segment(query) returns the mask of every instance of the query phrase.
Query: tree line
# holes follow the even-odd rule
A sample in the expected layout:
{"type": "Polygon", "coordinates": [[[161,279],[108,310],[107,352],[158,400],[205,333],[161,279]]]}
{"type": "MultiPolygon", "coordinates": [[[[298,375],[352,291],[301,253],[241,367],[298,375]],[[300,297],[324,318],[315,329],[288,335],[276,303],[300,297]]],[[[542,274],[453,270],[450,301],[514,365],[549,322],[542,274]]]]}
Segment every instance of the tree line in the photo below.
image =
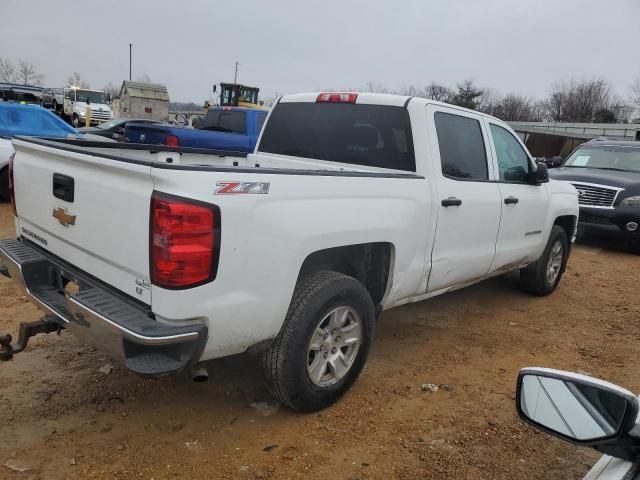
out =
{"type": "Polygon", "coordinates": [[[382,93],[395,93],[426,98],[460,106],[492,115],[507,121],[549,121],[599,123],[627,123],[634,120],[634,115],[640,115],[640,77],[631,85],[629,98],[625,99],[615,93],[611,85],[605,79],[596,78],[579,80],[560,81],[553,84],[547,96],[541,99],[537,99],[513,93],[503,95],[491,88],[478,86],[472,78],[457,84],[454,88],[433,82],[422,88],[411,85],[394,90],[375,82],[367,82],[366,87],[369,92],[382,93]]]}
{"type": "MultiPolygon", "coordinates": [[[[492,115],[507,121],[545,121],[613,123],[626,123],[640,119],[634,117],[634,110],[640,117],[640,76],[630,87],[630,96],[626,99],[616,94],[611,86],[606,80],[599,78],[556,82],[552,86],[547,96],[541,99],[536,99],[523,95],[512,93],[503,95],[489,87],[481,87],[472,79],[467,79],[452,87],[433,82],[423,87],[411,85],[392,90],[381,84],[371,81],[366,84],[366,91],[378,93],[394,93],[427,98],[460,106],[492,115]]],[[[42,86],[45,76],[38,72],[31,62],[19,60],[16,64],[9,59],[0,57],[0,82],[6,82],[42,86]]],[[[67,84],[89,89],[91,84],[76,71],[67,77],[67,84]]],[[[109,82],[103,87],[104,91],[114,97],[119,94],[119,85],[109,82]]],[[[136,81],[152,83],[150,76],[143,73],[136,81]]]]}

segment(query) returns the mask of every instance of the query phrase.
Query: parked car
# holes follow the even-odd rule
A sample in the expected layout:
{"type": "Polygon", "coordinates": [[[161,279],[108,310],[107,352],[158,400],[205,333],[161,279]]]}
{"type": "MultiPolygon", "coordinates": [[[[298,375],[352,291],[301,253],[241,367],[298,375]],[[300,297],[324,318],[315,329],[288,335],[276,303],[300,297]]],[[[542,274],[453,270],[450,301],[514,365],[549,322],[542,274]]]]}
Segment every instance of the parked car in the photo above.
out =
{"type": "Polygon", "coordinates": [[[62,110],[64,102],[64,92],[63,88],[44,88],[41,97],[40,102],[40,106],[51,109],[58,114],[62,110]]]}
{"type": "Polygon", "coordinates": [[[26,105],[11,103],[0,103],[0,200],[9,201],[9,161],[14,152],[12,144],[12,137],[19,136],[33,136],[51,138],[58,138],[77,139],[87,141],[109,141],[105,138],[89,134],[80,133],[51,112],[35,105],[26,105]]]}
{"type": "Polygon", "coordinates": [[[554,168],[549,172],[552,178],[569,182],[575,186],[579,195],[580,212],[579,227],[585,233],[595,232],[615,235],[627,241],[635,251],[640,252],[640,142],[628,141],[593,140],[579,146],[567,159],[560,168],[554,168]]]}
{"type": "Polygon", "coordinates": [[[36,106],[1,102],[0,107],[0,200],[9,201],[9,161],[14,152],[11,141],[12,137],[19,135],[35,135],[52,138],[65,138],[70,134],[77,134],[78,132],[50,112],[36,106]]]}
{"type": "Polygon", "coordinates": [[[226,151],[253,152],[268,111],[239,107],[214,107],[209,110],[202,121],[198,123],[198,129],[181,127],[148,125],[135,124],[127,125],[125,132],[125,141],[132,143],[153,144],[158,144],[176,147],[186,147],[226,151]]]}
{"type": "Polygon", "coordinates": [[[165,124],[160,121],[144,119],[133,119],[125,118],[123,119],[116,119],[105,122],[93,127],[84,127],[77,129],[81,133],[87,133],[113,139],[119,141],[124,141],[125,135],[125,127],[130,124],[149,125],[156,125],[160,126],[165,124]]]}
{"type": "Polygon", "coordinates": [[[581,446],[588,446],[604,454],[584,478],[586,480],[631,480],[640,478],[640,424],[638,420],[639,405],[636,395],[625,389],[605,381],[574,373],[543,368],[525,368],[520,371],[517,384],[516,405],[519,416],[526,422],[536,428],[570,443],[581,446]]]}
{"type": "Polygon", "coordinates": [[[37,104],[39,103],[42,91],[42,87],[31,85],[18,84],[12,83],[0,82],[0,101],[7,102],[12,102],[24,104],[37,104]]]}
{"type": "MultiPolygon", "coordinates": [[[[260,354],[264,376],[273,394],[286,405],[307,412],[331,405],[355,383],[365,363],[373,338],[376,317],[382,310],[436,296],[510,271],[519,271],[523,290],[544,297],[555,290],[567,265],[578,216],[577,191],[566,182],[549,181],[545,164],[535,164],[521,140],[506,123],[484,114],[420,98],[366,93],[315,93],[284,96],[271,111],[254,154],[123,144],[83,144],[35,139],[17,139],[13,175],[18,238],[0,241],[0,261],[33,302],[50,314],[30,330],[24,326],[16,348],[20,351],[30,335],[64,327],[72,330],[141,375],[156,376],[189,369],[194,379],[207,378],[201,361],[248,351],[260,354]]],[[[12,353],[5,336],[5,357],[12,353]]]]}

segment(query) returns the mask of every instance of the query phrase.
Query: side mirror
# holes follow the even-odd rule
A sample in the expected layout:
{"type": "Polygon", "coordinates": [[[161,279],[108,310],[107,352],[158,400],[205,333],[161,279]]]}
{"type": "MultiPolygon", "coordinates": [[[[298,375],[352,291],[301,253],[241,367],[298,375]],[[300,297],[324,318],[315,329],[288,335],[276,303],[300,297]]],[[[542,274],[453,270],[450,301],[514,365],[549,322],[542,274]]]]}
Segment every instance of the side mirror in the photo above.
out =
{"type": "MultiPolygon", "coordinates": [[[[630,446],[630,442],[623,440],[635,425],[639,407],[637,398],[630,392],[611,383],[574,373],[542,368],[525,368],[520,371],[518,378],[516,400],[518,414],[524,421],[545,432],[575,444],[596,447],[601,451],[624,458],[625,454],[616,453],[615,446],[630,446]]],[[[635,451],[628,456],[636,457],[635,451]]]]}
{"type": "Polygon", "coordinates": [[[106,103],[111,103],[112,99],[111,98],[111,94],[107,94],[106,97],[106,103]]]}
{"type": "Polygon", "coordinates": [[[533,172],[534,181],[532,182],[535,184],[540,184],[549,182],[549,176],[548,169],[547,165],[543,162],[537,162],[537,167],[535,172],[533,172]]]}
{"type": "Polygon", "coordinates": [[[561,156],[555,156],[551,158],[552,166],[555,168],[559,167],[563,164],[564,160],[561,156]]]}
{"type": "Polygon", "coordinates": [[[216,93],[217,89],[217,85],[215,83],[213,86],[213,93],[216,93]]]}

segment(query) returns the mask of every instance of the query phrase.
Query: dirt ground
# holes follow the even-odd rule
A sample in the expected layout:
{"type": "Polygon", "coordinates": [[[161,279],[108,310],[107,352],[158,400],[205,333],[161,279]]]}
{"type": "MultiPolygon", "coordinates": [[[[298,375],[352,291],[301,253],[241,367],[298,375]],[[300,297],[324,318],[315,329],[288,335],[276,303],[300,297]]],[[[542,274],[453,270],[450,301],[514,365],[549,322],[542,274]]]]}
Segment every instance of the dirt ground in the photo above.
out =
{"type": "MultiPolygon", "coordinates": [[[[549,298],[535,298],[519,292],[516,276],[505,276],[436,299],[387,311],[380,319],[369,363],[354,389],[338,404],[318,414],[303,415],[275,405],[262,384],[253,357],[241,356],[208,363],[211,381],[198,385],[184,378],[140,379],[67,333],[36,337],[26,352],[0,366],[0,479],[318,479],[522,479],[581,478],[599,456],[589,449],[573,447],[522,424],[514,409],[515,380],[520,367],[543,366],[586,372],[640,392],[640,371],[635,367],[639,352],[639,310],[640,258],[606,243],[577,246],[559,289],[549,298]],[[420,390],[423,383],[439,384],[441,389],[431,394],[420,390]]],[[[19,322],[38,319],[41,313],[19,293],[8,278],[0,279],[0,331],[16,332],[19,322]]],[[[0,205],[0,237],[13,236],[13,223],[7,205],[0,205]]]]}

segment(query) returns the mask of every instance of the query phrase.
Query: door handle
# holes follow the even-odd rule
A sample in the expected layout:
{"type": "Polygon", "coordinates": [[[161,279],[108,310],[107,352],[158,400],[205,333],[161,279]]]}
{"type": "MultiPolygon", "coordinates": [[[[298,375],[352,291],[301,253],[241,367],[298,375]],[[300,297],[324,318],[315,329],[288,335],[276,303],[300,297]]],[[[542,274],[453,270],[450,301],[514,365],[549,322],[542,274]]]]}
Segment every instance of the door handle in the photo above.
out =
{"type": "Polygon", "coordinates": [[[459,199],[454,197],[450,197],[446,199],[443,199],[441,203],[443,207],[455,206],[459,206],[462,204],[462,200],[459,199]]]}
{"type": "Polygon", "coordinates": [[[517,204],[519,201],[519,199],[515,197],[511,196],[508,197],[504,199],[504,201],[505,204],[517,204]]]}
{"type": "Polygon", "coordinates": [[[53,195],[57,198],[70,202],[74,202],[74,178],[69,176],[57,173],[53,173],[53,195]]]}

